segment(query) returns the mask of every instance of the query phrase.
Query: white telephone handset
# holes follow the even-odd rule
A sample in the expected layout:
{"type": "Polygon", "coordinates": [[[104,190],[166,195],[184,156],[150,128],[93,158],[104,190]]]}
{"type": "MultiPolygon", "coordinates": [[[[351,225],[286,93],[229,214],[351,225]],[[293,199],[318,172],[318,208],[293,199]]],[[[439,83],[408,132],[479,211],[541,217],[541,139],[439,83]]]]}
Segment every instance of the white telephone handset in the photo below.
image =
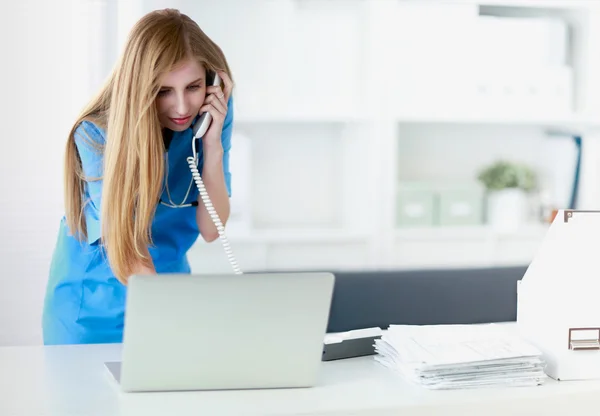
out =
{"type": "MultiPolygon", "coordinates": [[[[212,117],[209,112],[205,112],[201,114],[201,115],[198,121],[194,124],[193,129],[194,139],[201,139],[207,131],[210,126],[211,120],[212,122],[212,117]]],[[[219,86],[221,81],[219,75],[215,73],[213,81],[211,86],[219,86]]]]}
{"type": "MultiPolygon", "coordinates": [[[[218,231],[219,236],[223,245],[224,250],[235,274],[243,274],[233,254],[229,243],[224,231],[224,227],[210,199],[197,167],[198,157],[195,144],[195,141],[201,139],[207,131],[213,118],[209,112],[203,112],[192,128],[193,132],[192,147],[193,156],[187,158],[188,163],[194,180],[199,191],[202,200],[210,216],[218,231]]],[[[221,79],[215,72],[212,85],[216,86],[220,85],[221,79]]]]}

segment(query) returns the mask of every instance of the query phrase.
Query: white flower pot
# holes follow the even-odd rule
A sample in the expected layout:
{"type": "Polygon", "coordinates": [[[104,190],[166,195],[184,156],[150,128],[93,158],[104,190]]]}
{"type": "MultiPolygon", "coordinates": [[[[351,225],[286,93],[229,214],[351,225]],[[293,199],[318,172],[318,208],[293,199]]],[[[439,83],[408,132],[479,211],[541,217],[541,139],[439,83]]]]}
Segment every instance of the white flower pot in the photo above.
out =
{"type": "Polygon", "coordinates": [[[488,194],[487,205],[487,223],[495,230],[503,232],[512,232],[517,230],[526,223],[528,210],[528,200],[526,192],[522,190],[513,188],[496,191],[492,191],[488,194]]]}

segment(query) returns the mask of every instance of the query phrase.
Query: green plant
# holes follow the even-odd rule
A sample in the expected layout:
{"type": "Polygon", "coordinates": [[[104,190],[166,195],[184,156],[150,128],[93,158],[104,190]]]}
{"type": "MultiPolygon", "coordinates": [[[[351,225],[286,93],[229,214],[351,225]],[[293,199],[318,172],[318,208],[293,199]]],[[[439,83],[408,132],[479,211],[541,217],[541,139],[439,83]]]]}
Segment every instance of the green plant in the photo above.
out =
{"type": "Polygon", "coordinates": [[[481,170],[478,176],[479,181],[489,190],[500,190],[510,188],[516,188],[521,189],[527,192],[534,190],[537,185],[537,178],[535,172],[526,165],[518,163],[513,163],[501,160],[494,163],[481,170]]]}

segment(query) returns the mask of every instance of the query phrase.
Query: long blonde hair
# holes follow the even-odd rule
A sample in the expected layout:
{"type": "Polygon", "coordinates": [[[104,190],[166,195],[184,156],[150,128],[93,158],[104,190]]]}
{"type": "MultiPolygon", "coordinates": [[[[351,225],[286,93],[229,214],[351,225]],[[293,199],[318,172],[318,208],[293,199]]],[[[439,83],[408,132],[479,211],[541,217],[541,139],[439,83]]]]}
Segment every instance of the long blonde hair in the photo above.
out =
{"type": "Polygon", "coordinates": [[[208,71],[224,71],[231,77],[229,66],[220,48],[187,16],[174,9],[152,11],[141,18],[131,31],[119,61],[98,94],[86,105],[71,129],[66,146],[65,171],[65,216],[70,231],[80,239],[87,238],[87,228],[83,211],[86,203],[83,192],[86,180],[103,180],[101,208],[101,241],[105,249],[112,272],[125,285],[135,265],[141,262],[149,267],[148,247],[152,245],[151,225],[163,185],[164,165],[164,142],[155,104],[161,76],[186,59],[195,59],[208,71]],[[76,129],[84,119],[91,121],[106,130],[106,141],[100,150],[103,154],[103,178],[85,178],[74,138],[76,129]]]}

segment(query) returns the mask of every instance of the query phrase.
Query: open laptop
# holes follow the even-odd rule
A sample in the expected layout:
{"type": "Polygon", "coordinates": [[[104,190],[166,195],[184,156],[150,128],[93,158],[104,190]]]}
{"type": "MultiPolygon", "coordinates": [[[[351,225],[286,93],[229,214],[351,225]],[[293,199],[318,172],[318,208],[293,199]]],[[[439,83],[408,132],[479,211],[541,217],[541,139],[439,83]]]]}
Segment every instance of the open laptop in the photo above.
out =
{"type": "Polygon", "coordinates": [[[105,365],[124,391],[164,391],[310,387],[317,383],[335,278],[332,273],[302,273],[298,272],[232,275],[207,275],[165,274],[150,276],[132,276],[129,281],[123,342],[122,362],[110,362],[105,365]]]}

